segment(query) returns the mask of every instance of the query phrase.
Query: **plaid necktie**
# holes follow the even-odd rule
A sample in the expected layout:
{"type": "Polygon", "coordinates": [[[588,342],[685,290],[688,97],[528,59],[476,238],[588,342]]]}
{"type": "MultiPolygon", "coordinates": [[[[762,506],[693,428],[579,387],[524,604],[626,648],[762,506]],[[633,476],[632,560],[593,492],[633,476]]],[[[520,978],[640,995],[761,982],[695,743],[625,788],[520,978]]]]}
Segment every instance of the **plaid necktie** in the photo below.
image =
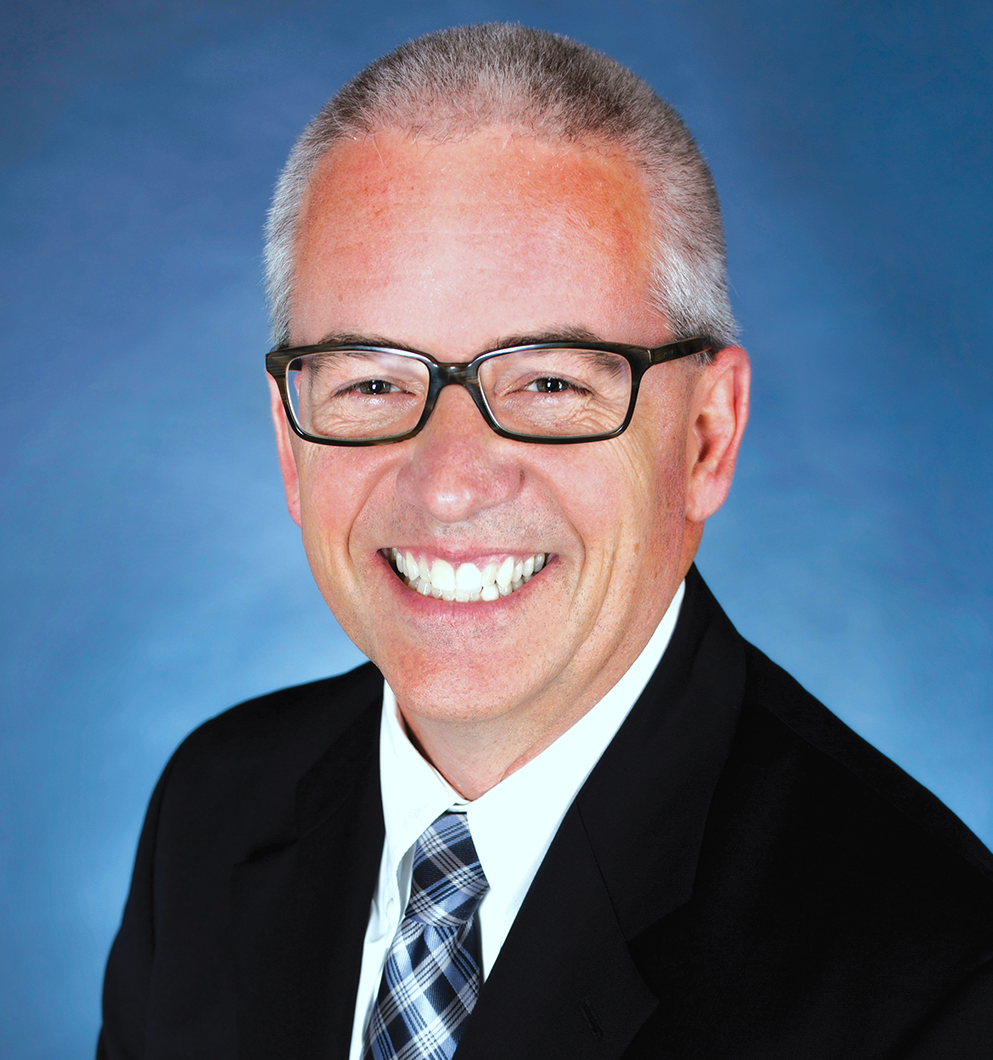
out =
{"type": "Polygon", "coordinates": [[[481,981],[478,932],[474,920],[476,909],[489,887],[483,872],[463,814],[451,812],[441,815],[420,837],[415,846],[410,900],[388,954],[378,997],[367,1028],[363,1060],[450,1060],[479,993],[481,981]]]}

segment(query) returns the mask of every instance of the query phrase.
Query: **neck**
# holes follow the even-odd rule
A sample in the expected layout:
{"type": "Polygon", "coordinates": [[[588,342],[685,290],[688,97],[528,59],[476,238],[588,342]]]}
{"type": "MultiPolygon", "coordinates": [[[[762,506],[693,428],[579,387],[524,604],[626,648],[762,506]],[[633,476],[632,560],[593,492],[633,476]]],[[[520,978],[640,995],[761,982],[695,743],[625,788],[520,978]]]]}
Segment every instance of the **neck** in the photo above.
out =
{"type": "Polygon", "coordinates": [[[563,695],[563,684],[525,703],[495,711],[479,710],[472,716],[420,712],[410,709],[410,702],[397,701],[399,716],[409,738],[423,758],[427,760],[463,798],[473,801],[537,757],[585,716],[614,689],[629,708],[640,693],[667,644],[676,620],[675,610],[667,621],[657,621],[644,637],[629,637],[623,647],[592,675],[593,680],[578,687],[572,683],[563,695]],[[657,633],[659,640],[642,665],[634,666],[657,633]],[[547,693],[557,691],[553,699],[547,693]]]}
{"type": "Polygon", "coordinates": [[[421,755],[436,768],[450,785],[467,801],[475,800],[540,754],[583,716],[595,703],[561,718],[556,726],[521,725],[491,720],[474,722],[425,719],[411,713],[398,703],[400,716],[408,736],[421,755]]]}

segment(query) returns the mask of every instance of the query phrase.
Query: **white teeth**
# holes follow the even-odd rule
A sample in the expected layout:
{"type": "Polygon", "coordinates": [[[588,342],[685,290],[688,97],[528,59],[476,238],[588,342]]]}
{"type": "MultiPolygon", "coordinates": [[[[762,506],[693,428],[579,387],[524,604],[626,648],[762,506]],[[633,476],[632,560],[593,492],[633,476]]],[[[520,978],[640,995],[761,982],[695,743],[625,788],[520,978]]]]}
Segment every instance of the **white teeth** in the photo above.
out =
{"type": "Polygon", "coordinates": [[[389,557],[395,568],[410,588],[425,596],[462,603],[481,601],[490,602],[518,590],[545,565],[547,554],[537,553],[520,559],[508,555],[499,564],[494,561],[487,563],[481,570],[476,563],[471,562],[455,565],[441,558],[429,561],[423,556],[418,558],[410,551],[389,548],[389,557]]]}
{"type": "Polygon", "coordinates": [[[512,580],[514,565],[514,561],[513,557],[507,557],[501,564],[497,571],[496,580],[498,587],[503,588],[508,588],[512,580]]]}
{"type": "Polygon", "coordinates": [[[455,585],[458,592],[469,594],[480,592],[483,586],[481,574],[478,567],[472,563],[465,563],[460,565],[455,575],[455,585]]]}
{"type": "Polygon", "coordinates": [[[433,586],[443,591],[450,591],[454,594],[456,586],[454,567],[443,559],[437,558],[431,566],[430,577],[433,586]]]}

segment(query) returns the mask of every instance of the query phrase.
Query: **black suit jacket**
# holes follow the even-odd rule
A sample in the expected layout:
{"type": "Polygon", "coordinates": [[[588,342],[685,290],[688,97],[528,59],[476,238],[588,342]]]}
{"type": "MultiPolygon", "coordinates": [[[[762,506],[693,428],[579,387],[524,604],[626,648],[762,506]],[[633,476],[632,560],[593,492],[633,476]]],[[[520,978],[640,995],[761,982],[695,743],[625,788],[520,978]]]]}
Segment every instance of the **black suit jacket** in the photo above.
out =
{"type": "MultiPolygon", "coordinates": [[[[993,1055],[993,857],[942,804],[844,726],[781,670],[740,638],[693,569],[671,645],[642,696],[581,790],[560,828],[487,981],[458,1050],[459,1060],[633,1060],[637,1058],[990,1060],[993,1055]]],[[[384,835],[378,776],[380,674],[368,665],[347,675],[252,700],[208,722],[185,741],[166,769],[151,801],[121,928],[108,962],[99,1057],[212,1060],[347,1057],[361,951],[384,835]]]]}

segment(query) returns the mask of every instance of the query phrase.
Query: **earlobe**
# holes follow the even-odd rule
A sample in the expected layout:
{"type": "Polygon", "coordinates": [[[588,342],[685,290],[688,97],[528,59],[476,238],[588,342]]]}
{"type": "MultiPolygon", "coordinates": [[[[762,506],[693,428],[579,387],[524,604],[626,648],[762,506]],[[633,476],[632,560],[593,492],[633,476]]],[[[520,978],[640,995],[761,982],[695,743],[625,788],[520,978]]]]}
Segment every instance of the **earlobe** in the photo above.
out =
{"type": "Polygon", "coordinates": [[[269,376],[272,418],[275,430],[278,457],[283,480],[289,514],[297,525],[301,526],[299,481],[296,461],[291,438],[291,432],[279,392],[274,380],[269,376]]]}
{"type": "Polygon", "coordinates": [[[702,369],[693,387],[691,422],[688,437],[688,471],[686,519],[701,523],[718,509],[727,496],[748,414],[750,366],[747,354],[741,347],[731,346],[721,350],[711,364],[702,369]]]}

